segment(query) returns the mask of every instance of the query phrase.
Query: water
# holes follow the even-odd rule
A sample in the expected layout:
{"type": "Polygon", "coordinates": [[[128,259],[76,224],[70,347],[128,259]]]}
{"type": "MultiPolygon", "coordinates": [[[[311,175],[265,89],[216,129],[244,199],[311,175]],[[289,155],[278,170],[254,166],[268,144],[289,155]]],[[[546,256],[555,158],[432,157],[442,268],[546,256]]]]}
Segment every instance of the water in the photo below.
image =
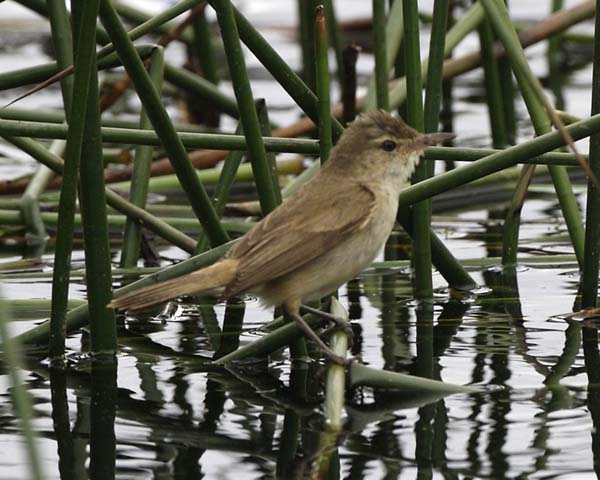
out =
{"type": "MultiPolygon", "coordinates": [[[[450,296],[439,273],[433,276],[437,292],[432,329],[416,328],[421,306],[413,302],[408,269],[370,270],[340,292],[340,300],[350,313],[355,335],[353,352],[371,366],[415,374],[421,366],[416,354],[429,347],[435,353],[434,376],[447,382],[485,386],[488,390],[478,395],[457,394],[432,403],[397,393],[357,389],[348,393],[346,423],[331,460],[332,478],[368,478],[593,478],[598,457],[600,411],[596,330],[559,316],[577,309],[578,270],[568,240],[554,196],[538,192],[525,203],[520,247],[521,263],[514,272],[500,270],[495,260],[485,262],[476,260],[498,254],[503,201],[475,201],[458,211],[438,208],[435,229],[457,257],[472,260],[470,270],[481,289],[461,297],[450,296]]],[[[323,371],[316,365],[291,365],[286,351],[273,355],[270,361],[227,370],[204,365],[203,360],[235,337],[212,334],[215,324],[223,326],[225,306],[189,303],[168,304],[157,315],[123,319],[119,329],[120,352],[117,371],[93,369],[85,353],[90,343],[84,330],[68,338],[69,359],[67,372],[50,372],[41,354],[30,353],[22,371],[35,405],[35,423],[45,473],[48,478],[85,478],[92,472],[97,478],[149,479],[154,478],[298,478],[309,473],[323,441],[322,388],[323,371]]],[[[460,145],[489,147],[487,115],[483,102],[480,70],[455,80],[455,129],[460,145]]],[[[13,416],[7,374],[0,375],[0,479],[28,478],[27,461],[18,421],[13,416]]],[[[279,24],[294,25],[292,4],[265,0],[241,4],[290,63],[296,66],[299,59],[294,37],[279,24]],[[264,14],[277,10],[277,23],[264,14]]],[[[266,95],[274,120],[286,125],[297,115],[289,100],[250,57],[256,96],[266,95]]],[[[569,74],[562,91],[568,112],[587,117],[591,87],[590,65],[569,74]]],[[[3,292],[9,300],[50,298],[50,279],[13,279],[3,276],[3,292]]],[[[260,327],[273,316],[252,299],[247,299],[241,344],[249,343],[261,335],[260,327]]],[[[0,163],[0,177],[13,177],[33,170],[32,162],[9,147],[1,146],[8,159],[0,163]]],[[[26,330],[48,315],[47,306],[14,306],[15,332],[26,330]]],[[[540,18],[539,2],[528,0],[514,4],[517,19],[526,22],[540,18]]],[[[41,49],[29,44],[15,45],[17,58],[27,51],[32,64],[48,60],[41,49]]],[[[368,13],[369,3],[353,1],[338,10],[344,19],[368,13]]],[[[541,76],[546,73],[545,46],[533,47],[530,62],[541,76]]],[[[56,107],[56,92],[24,100],[23,106],[56,107]]],[[[5,262],[22,258],[22,247],[5,244],[1,254],[5,262]]],[[[40,31],[45,24],[12,11],[23,28],[40,31]]],[[[523,104],[518,103],[521,140],[531,136],[523,104]]],[[[72,286],[72,300],[85,299],[85,284],[78,278],[72,286]]],[[[372,64],[372,56],[363,53],[358,64],[364,80],[372,64]]],[[[175,248],[161,250],[164,264],[185,256],[175,248]]],[[[478,45],[473,35],[458,50],[465,52],[478,45]]],[[[76,267],[82,263],[82,252],[74,252],[76,267]]],[[[3,92],[1,100],[12,99],[14,92],[3,92]]],[[[592,32],[590,23],[577,29],[592,32]]],[[[49,265],[52,251],[42,258],[49,265]]],[[[577,197],[584,208],[586,195],[577,197]]],[[[15,56],[4,61],[15,66],[15,56]]],[[[426,10],[431,2],[421,2],[426,10]]]]}

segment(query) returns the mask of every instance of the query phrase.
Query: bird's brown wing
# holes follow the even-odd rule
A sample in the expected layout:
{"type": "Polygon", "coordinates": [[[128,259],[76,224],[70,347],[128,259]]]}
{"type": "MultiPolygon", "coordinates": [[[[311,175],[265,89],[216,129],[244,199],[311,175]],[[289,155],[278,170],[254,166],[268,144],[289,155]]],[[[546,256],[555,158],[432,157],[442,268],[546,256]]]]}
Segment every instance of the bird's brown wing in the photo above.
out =
{"type": "Polygon", "coordinates": [[[229,297],[248,290],[269,280],[275,279],[311,261],[336,246],[348,235],[366,225],[375,204],[375,197],[373,192],[365,186],[360,184],[328,185],[326,189],[317,182],[312,182],[267,216],[241,239],[230,252],[228,257],[241,260],[235,278],[227,287],[224,297],[229,297]]]}

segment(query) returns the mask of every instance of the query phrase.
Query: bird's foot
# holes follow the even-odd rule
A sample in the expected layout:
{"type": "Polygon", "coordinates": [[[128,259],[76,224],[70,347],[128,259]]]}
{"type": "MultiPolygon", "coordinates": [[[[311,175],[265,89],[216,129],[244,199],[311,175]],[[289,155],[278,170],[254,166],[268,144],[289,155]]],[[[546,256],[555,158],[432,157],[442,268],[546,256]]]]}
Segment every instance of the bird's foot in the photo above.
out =
{"type": "Polygon", "coordinates": [[[348,348],[351,348],[353,342],[354,334],[349,322],[346,318],[308,306],[302,304],[302,309],[309,313],[319,316],[333,323],[334,326],[324,331],[321,336],[325,338],[328,338],[337,331],[343,331],[346,333],[348,340],[348,348]]]}

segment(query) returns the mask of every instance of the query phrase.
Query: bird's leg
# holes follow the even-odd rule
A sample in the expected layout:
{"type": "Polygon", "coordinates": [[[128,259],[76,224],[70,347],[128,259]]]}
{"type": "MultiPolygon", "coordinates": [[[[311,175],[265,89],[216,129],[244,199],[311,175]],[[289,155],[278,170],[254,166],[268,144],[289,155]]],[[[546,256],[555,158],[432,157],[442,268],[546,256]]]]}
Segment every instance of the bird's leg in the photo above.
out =
{"type": "Polygon", "coordinates": [[[286,311],[290,317],[294,320],[304,333],[308,337],[316,343],[317,345],[330,360],[342,366],[346,366],[348,362],[346,358],[342,357],[331,350],[305,321],[299,313],[299,309],[286,308],[286,311]]]}
{"type": "MultiPolygon", "coordinates": [[[[350,325],[346,319],[342,317],[311,307],[307,305],[301,305],[300,309],[306,312],[320,317],[328,320],[334,323],[333,331],[341,330],[345,332],[348,337],[348,344],[352,346],[354,334],[350,325]]],[[[329,331],[325,331],[326,335],[327,335],[329,331]]]]}

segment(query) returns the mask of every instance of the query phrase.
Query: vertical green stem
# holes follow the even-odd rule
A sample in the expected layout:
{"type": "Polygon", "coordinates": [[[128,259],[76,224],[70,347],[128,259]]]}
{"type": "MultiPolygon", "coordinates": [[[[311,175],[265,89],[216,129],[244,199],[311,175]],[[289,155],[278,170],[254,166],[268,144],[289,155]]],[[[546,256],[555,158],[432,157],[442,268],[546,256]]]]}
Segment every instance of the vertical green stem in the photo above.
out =
{"type": "MultiPolygon", "coordinates": [[[[217,62],[208,22],[206,18],[205,7],[192,19],[193,42],[190,46],[191,53],[200,69],[201,75],[209,82],[214,85],[218,85],[219,81],[217,62]]],[[[215,127],[219,125],[219,112],[207,102],[197,99],[190,95],[189,98],[189,104],[200,114],[199,118],[204,120],[206,124],[215,127]]]]}
{"type": "Polygon", "coordinates": [[[375,63],[375,76],[376,92],[377,108],[387,110],[389,110],[388,76],[389,72],[387,57],[386,22],[385,5],[385,0],[373,0],[372,4],[373,12],[373,35],[375,63]]]}
{"type": "MultiPolygon", "coordinates": [[[[582,278],[582,308],[596,307],[597,303],[600,251],[600,189],[591,182],[588,182],[586,217],[585,245],[582,278]]],[[[592,92],[592,102],[591,111],[593,115],[600,112],[600,3],[596,3],[596,12],[594,42],[592,92]]],[[[595,133],[590,138],[590,166],[597,177],[600,173],[600,134],[595,133]]]]}
{"type": "MultiPolygon", "coordinates": [[[[108,361],[114,361],[116,350],[116,327],[114,311],[106,307],[112,298],[112,283],[109,240],[102,149],[96,51],[92,50],[90,56],[91,65],[87,101],[86,115],[84,121],[83,141],[85,152],[80,161],[80,202],[84,240],[87,292],[90,316],[91,344],[92,352],[96,355],[106,355],[108,361]]],[[[73,24],[76,28],[80,26],[79,8],[74,8],[73,13],[73,24]]],[[[77,46],[81,39],[77,36],[77,46]]]]}
{"type": "Polygon", "coordinates": [[[213,246],[228,242],[228,236],[220,224],[219,220],[204,189],[197,176],[179,136],[171,121],[158,92],[154,87],[143,63],[110,1],[111,0],[101,0],[100,9],[100,17],[115,46],[117,52],[135,87],[154,129],[160,137],[174,167],[178,178],[190,201],[192,207],[208,236],[213,246]]]}
{"type": "Polygon", "coordinates": [[[233,8],[229,0],[213,0],[209,2],[216,12],[218,21],[220,27],[234,90],[240,112],[240,119],[244,129],[244,135],[246,139],[254,176],[259,195],[259,199],[263,213],[266,214],[277,207],[277,197],[270,173],[253,97],[249,81],[233,8]]]}
{"type": "MultiPolygon", "coordinates": [[[[560,65],[561,43],[564,41],[562,35],[553,35],[548,40],[548,48],[547,52],[549,73],[548,71],[548,80],[549,86],[555,97],[555,102],[557,109],[564,110],[564,99],[562,93],[562,86],[564,74],[561,70],[560,65]]],[[[551,11],[554,13],[560,10],[564,7],[564,0],[552,0],[551,11]]]]}
{"type": "Polygon", "coordinates": [[[49,346],[49,357],[52,359],[63,358],[66,332],[65,321],[67,307],[73,230],[79,163],[82,151],[84,128],[87,111],[91,74],[95,64],[96,21],[99,0],[89,0],[82,5],[81,19],[78,29],[73,91],[73,107],[70,113],[62,188],[59,203],[59,222],[57,231],[53,274],[51,320],[49,346]]]}
{"type": "MultiPolygon", "coordinates": [[[[442,94],[443,65],[445,54],[445,41],[449,10],[449,0],[436,0],[434,4],[433,16],[433,20],[431,32],[427,73],[424,112],[424,131],[427,133],[437,132],[439,128],[439,122],[442,94]]],[[[433,174],[433,162],[429,162],[429,177],[433,174]]]]}
{"type": "Polygon", "coordinates": [[[484,72],[484,78],[485,94],[487,99],[489,119],[491,128],[492,140],[494,148],[504,148],[508,143],[508,136],[506,130],[506,121],[504,117],[504,105],[502,95],[501,82],[499,74],[499,66],[494,53],[494,36],[491,24],[488,19],[484,19],[479,26],[479,34],[482,56],[482,60],[484,72]]]}
{"type": "MultiPolygon", "coordinates": [[[[73,65],[73,51],[71,29],[68,12],[66,8],[65,0],[46,0],[49,18],[51,26],[53,46],[56,57],[57,64],[60,69],[65,69],[73,65]]],[[[73,90],[73,76],[69,75],[61,80],[61,85],[64,108],[67,118],[71,109],[71,102],[73,90]]]]}
{"type": "Polygon", "coordinates": [[[206,17],[205,10],[204,10],[195,17],[192,24],[195,40],[195,48],[198,54],[197,57],[201,67],[203,77],[216,86],[219,82],[217,63],[211,37],[209,26],[206,17]]]}
{"type": "MultiPolygon", "coordinates": [[[[276,156],[275,152],[270,151],[266,153],[266,160],[268,167],[275,197],[276,204],[279,205],[282,201],[282,194],[279,182],[279,175],[276,160],[276,156]]],[[[265,100],[261,98],[256,100],[255,105],[259,123],[260,130],[263,137],[272,137],[271,123],[269,118],[268,109],[265,100]]]]}
{"type": "Polygon", "coordinates": [[[337,75],[340,86],[344,85],[346,81],[345,77],[344,58],[344,44],[341,31],[338,24],[333,3],[333,0],[323,0],[322,3],[325,10],[325,21],[327,29],[327,33],[336,57],[337,75]]]}
{"type": "MultiPolygon", "coordinates": [[[[416,129],[422,132],[424,128],[424,116],[422,98],[422,83],[420,54],[418,6],[416,0],[403,0],[406,64],[407,98],[407,121],[416,129]]],[[[430,206],[426,199],[413,205],[413,223],[414,227],[413,244],[413,255],[415,296],[420,299],[427,299],[432,297],[431,247],[430,238],[430,206]]],[[[416,183],[427,178],[429,169],[427,163],[422,160],[413,175],[412,182],[416,183]]]]}
{"type": "Polygon", "coordinates": [[[314,41],[313,35],[314,15],[314,10],[315,4],[314,0],[297,0],[298,12],[300,42],[302,57],[302,76],[304,81],[310,90],[315,92],[316,81],[315,74],[314,41]]]}
{"type": "Polygon", "coordinates": [[[322,5],[318,5],[316,11],[314,30],[316,69],[316,88],[319,117],[318,127],[319,133],[319,144],[321,164],[325,162],[329,156],[332,146],[331,114],[330,95],[329,91],[330,87],[328,56],[328,39],[324,9],[322,5]]]}
{"type": "MultiPolygon", "coordinates": [[[[138,207],[145,208],[152,157],[154,149],[152,146],[146,146],[138,145],[135,150],[129,201],[138,207]]],[[[124,230],[120,267],[126,268],[136,266],[139,255],[142,229],[141,224],[128,217],[124,230]]],[[[159,93],[162,89],[164,58],[164,51],[162,47],[157,47],[152,54],[149,70],[149,74],[153,84],[159,93]]],[[[151,123],[145,110],[142,109],[139,124],[139,129],[151,129],[151,123]]]]}

